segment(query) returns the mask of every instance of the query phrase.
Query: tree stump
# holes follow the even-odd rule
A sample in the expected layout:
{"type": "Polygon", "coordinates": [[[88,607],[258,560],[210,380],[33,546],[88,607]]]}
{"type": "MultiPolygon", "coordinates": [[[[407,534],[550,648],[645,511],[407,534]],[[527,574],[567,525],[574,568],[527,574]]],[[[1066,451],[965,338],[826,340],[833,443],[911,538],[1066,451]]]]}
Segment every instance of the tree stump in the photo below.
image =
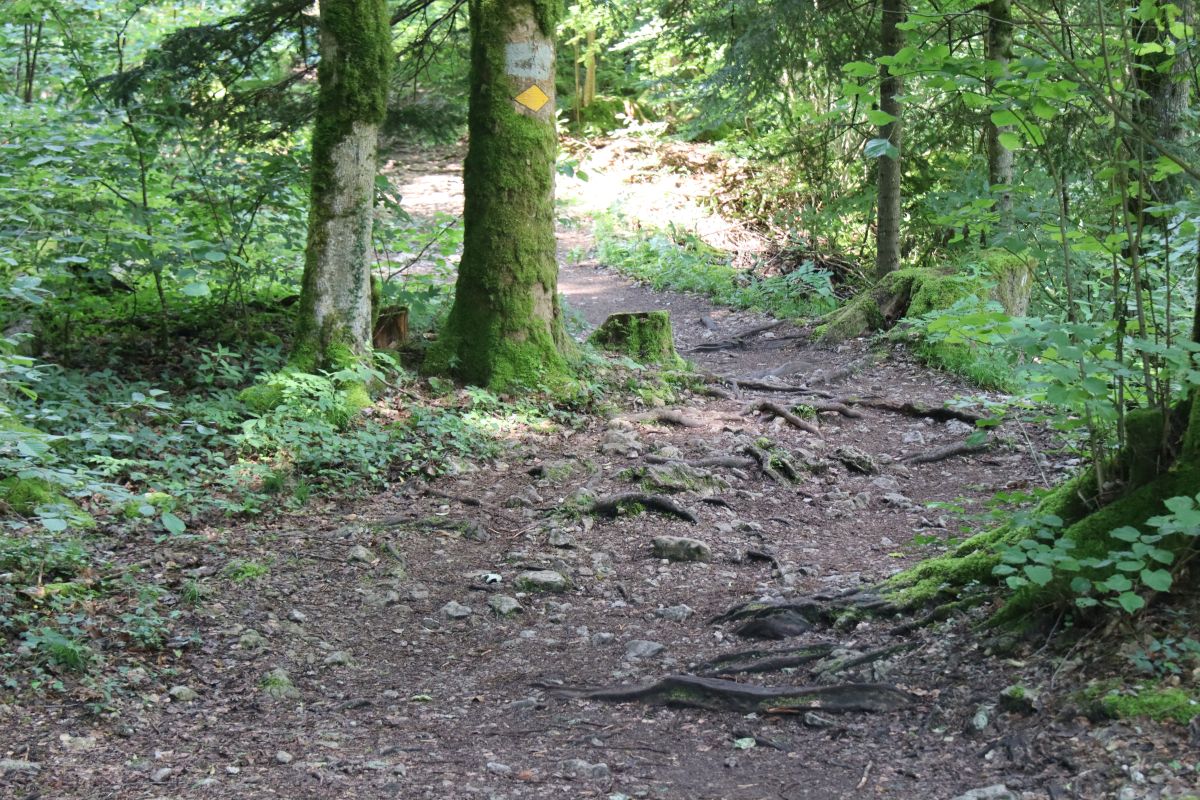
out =
{"type": "Polygon", "coordinates": [[[678,366],[682,360],[675,351],[669,312],[664,311],[618,313],[610,315],[605,321],[590,337],[589,342],[607,351],[620,353],[642,363],[678,366]]]}

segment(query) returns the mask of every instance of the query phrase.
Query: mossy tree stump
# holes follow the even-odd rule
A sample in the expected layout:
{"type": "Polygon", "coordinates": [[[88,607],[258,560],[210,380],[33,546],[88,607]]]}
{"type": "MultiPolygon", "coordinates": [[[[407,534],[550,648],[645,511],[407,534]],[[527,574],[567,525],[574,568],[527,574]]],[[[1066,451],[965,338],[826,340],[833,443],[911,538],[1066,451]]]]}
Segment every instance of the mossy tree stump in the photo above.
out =
{"type": "Polygon", "coordinates": [[[641,363],[675,366],[682,361],[674,349],[673,335],[669,312],[660,310],[645,312],[624,312],[610,315],[605,321],[591,336],[589,341],[601,349],[625,355],[641,363]]]}
{"type": "Polygon", "coordinates": [[[566,357],[571,343],[564,330],[558,294],[554,200],[557,141],[555,126],[554,41],[559,5],[549,0],[470,0],[471,57],[469,147],[464,169],[464,249],[457,277],[455,301],[447,321],[425,363],[426,372],[453,373],[464,380],[500,391],[512,386],[562,387],[573,377],[566,357]]]}

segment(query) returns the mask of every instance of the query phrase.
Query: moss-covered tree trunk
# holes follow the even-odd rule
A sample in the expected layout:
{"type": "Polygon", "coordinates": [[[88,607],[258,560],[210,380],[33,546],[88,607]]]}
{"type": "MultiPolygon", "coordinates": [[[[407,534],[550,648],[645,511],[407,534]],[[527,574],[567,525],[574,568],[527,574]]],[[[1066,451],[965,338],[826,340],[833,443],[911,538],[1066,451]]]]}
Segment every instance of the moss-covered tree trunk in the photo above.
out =
{"type": "Polygon", "coordinates": [[[554,203],[556,140],[554,86],[554,33],[559,10],[556,0],[470,0],[471,80],[468,153],[465,166],[465,241],[451,314],[427,360],[428,371],[449,371],[467,381],[501,390],[513,385],[554,386],[568,375],[564,353],[568,345],[558,298],[554,203]]]}
{"type": "MultiPolygon", "coordinates": [[[[1013,179],[1014,156],[1012,151],[1002,145],[1001,135],[1012,131],[1012,126],[998,126],[989,118],[986,126],[989,187],[995,198],[994,209],[998,218],[998,227],[1002,233],[1011,230],[1013,209],[1011,187],[1013,179]]],[[[1013,40],[1013,26],[1011,14],[1011,0],[992,0],[989,5],[987,36],[987,57],[989,64],[988,91],[995,97],[997,83],[1008,76],[1013,40]]]]}
{"type": "MultiPolygon", "coordinates": [[[[882,276],[899,268],[901,260],[900,245],[901,198],[901,161],[902,111],[899,100],[903,80],[886,65],[880,65],[880,110],[894,118],[879,128],[879,138],[888,141],[887,152],[877,159],[878,214],[876,240],[877,245],[876,264],[876,276],[882,276]]],[[[904,35],[899,25],[905,18],[904,0],[883,0],[881,26],[881,55],[890,57],[897,54],[903,46],[904,35]]]]}
{"type": "Polygon", "coordinates": [[[340,362],[370,349],[372,332],[371,275],[371,237],[379,128],[385,116],[391,57],[391,43],[386,4],[381,0],[320,0],[320,50],[318,107],[313,135],[311,190],[308,236],[294,362],[303,370],[340,362]]]}

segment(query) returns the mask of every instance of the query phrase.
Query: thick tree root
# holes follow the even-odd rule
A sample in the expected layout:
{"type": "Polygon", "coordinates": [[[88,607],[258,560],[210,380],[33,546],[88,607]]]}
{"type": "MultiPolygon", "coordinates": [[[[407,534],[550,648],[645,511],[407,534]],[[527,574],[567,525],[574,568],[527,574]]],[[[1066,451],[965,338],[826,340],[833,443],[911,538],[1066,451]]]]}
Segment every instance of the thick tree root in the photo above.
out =
{"type": "Polygon", "coordinates": [[[851,669],[869,664],[889,658],[900,653],[918,648],[918,643],[905,643],[876,649],[856,656],[839,659],[815,672],[816,677],[837,675],[851,669]]]}
{"type": "Polygon", "coordinates": [[[695,428],[704,427],[704,423],[692,417],[687,416],[683,411],[666,409],[622,416],[617,419],[643,422],[648,421],[688,428],[695,428]]]}
{"type": "Polygon", "coordinates": [[[553,695],[564,698],[618,702],[638,702],[742,713],[794,713],[810,710],[838,713],[847,712],[886,712],[901,709],[914,701],[911,695],[895,687],[881,684],[846,684],[822,686],[768,687],[743,684],[723,679],[683,675],[666,677],[653,683],[625,687],[593,688],[548,687],[553,695]]]}
{"type": "Polygon", "coordinates": [[[743,348],[749,343],[750,338],[778,327],[785,323],[782,319],[770,323],[752,328],[738,333],[728,339],[699,345],[693,348],[687,352],[715,352],[721,350],[743,348]]]}
{"type": "Polygon", "coordinates": [[[821,438],[821,432],[817,427],[789,411],[780,405],[770,401],[759,401],[748,408],[742,413],[748,413],[754,411],[762,411],[784,419],[789,424],[796,428],[803,430],[821,438]]]}
{"type": "Polygon", "coordinates": [[[961,455],[969,455],[984,452],[990,449],[990,444],[986,442],[977,444],[973,444],[966,442],[961,442],[922,453],[915,454],[904,459],[905,463],[912,464],[928,464],[943,461],[961,455]]]}
{"type": "Polygon", "coordinates": [[[819,595],[776,603],[754,601],[739,605],[710,620],[710,624],[721,624],[751,619],[759,619],[789,612],[797,613],[814,626],[831,624],[838,617],[847,612],[869,613],[882,616],[898,613],[900,609],[884,597],[867,592],[854,591],[836,595],[819,595]]]}
{"type": "Polygon", "coordinates": [[[666,497],[661,495],[638,493],[627,493],[599,498],[589,507],[589,512],[610,517],[614,517],[633,506],[641,506],[648,510],[654,511],[681,519],[694,524],[699,521],[695,514],[666,497]]]}
{"type": "MultiPolygon", "coordinates": [[[[762,450],[750,444],[746,444],[739,450],[750,456],[765,475],[777,483],[786,485],[790,480],[774,468],[775,459],[762,450]]],[[[779,460],[780,466],[786,464],[785,470],[790,472],[792,482],[798,477],[794,468],[786,459],[779,460]]]]}
{"type": "Polygon", "coordinates": [[[709,676],[771,672],[805,665],[826,657],[836,649],[836,645],[827,643],[772,650],[745,650],[726,654],[696,667],[698,673],[709,676]]]}
{"type": "Polygon", "coordinates": [[[742,469],[753,469],[758,466],[756,461],[751,458],[741,458],[733,456],[720,456],[686,460],[682,459],[672,459],[654,455],[645,456],[645,461],[651,464],[661,465],[666,464],[676,464],[698,469],[715,468],[742,469]]]}
{"type": "Polygon", "coordinates": [[[955,420],[974,425],[989,418],[985,416],[971,412],[943,407],[928,406],[922,403],[905,402],[901,403],[885,400],[871,401],[849,398],[842,402],[919,418],[929,418],[939,422],[945,422],[955,420]]]}

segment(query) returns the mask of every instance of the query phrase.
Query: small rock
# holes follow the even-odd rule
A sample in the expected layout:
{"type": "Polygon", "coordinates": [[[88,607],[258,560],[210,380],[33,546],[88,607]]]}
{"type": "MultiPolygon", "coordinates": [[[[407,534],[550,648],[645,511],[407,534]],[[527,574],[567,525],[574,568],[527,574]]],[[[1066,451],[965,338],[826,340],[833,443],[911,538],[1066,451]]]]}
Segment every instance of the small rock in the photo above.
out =
{"type": "Polygon", "coordinates": [[[275,753],[274,758],[277,763],[286,765],[291,763],[294,759],[294,756],[289,752],[284,750],[280,750],[275,753]]]}
{"type": "Polygon", "coordinates": [[[987,705],[980,705],[967,726],[968,732],[981,732],[985,730],[990,723],[990,715],[991,707],[987,705]]]}
{"type": "Polygon", "coordinates": [[[519,590],[534,592],[562,592],[570,588],[570,581],[562,574],[553,570],[533,570],[520,573],[515,580],[515,585],[519,590]]]}
{"type": "Polygon", "coordinates": [[[1016,795],[1012,792],[1003,784],[998,784],[975,789],[973,789],[952,799],[954,800],[1017,800],[1016,795]]]}
{"type": "Polygon", "coordinates": [[[516,599],[512,597],[504,595],[494,595],[489,599],[488,604],[491,609],[497,616],[504,617],[508,617],[524,611],[524,609],[516,599]]]}
{"type": "Polygon", "coordinates": [[[177,702],[190,702],[198,699],[199,695],[188,686],[180,685],[169,688],[168,693],[171,698],[177,702]]]}
{"type": "Polygon", "coordinates": [[[831,455],[851,471],[869,475],[875,475],[879,473],[879,466],[871,456],[860,449],[849,446],[837,447],[831,455]]]}
{"type": "Polygon", "coordinates": [[[469,607],[454,601],[450,601],[441,608],[440,612],[446,619],[456,620],[468,618],[473,614],[473,610],[469,607]]]}
{"type": "Polygon", "coordinates": [[[1033,714],[1037,710],[1038,696],[1037,692],[1021,685],[1012,685],[1002,691],[999,698],[999,704],[1002,710],[1025,715],[1033,714]]]}
{"type": "Polygon", "coordinates": [[[430,599],[431,594],[427,587],[422,584],[416,584],[408,589],[408,598],[414,601],[422,601],[430,599]]]}
{"type": "Polygon", "coordinates": [[[907,431],[902,436],[902,443],[907,444],[914,444],[923,445],[926,441],[924,434],[918,429],[907,431]]]}
{"type": "Polygon", "coordinates": [[[323,664],[327,666],[350,666],[353,662],[351,655],[345,651],[337,650],[328,654],[323,660],[323,664]]]}
{"type": "Polygon", "coordinates": [[[261,685],[266,694],[276,699],[299,699],[302,695],[293,684],[287,672],[282,668],[276,668],[267,673],[263,680],[261,685]]]}
{"type": "Polygon", "coordinates": [[[831,718],[813,711],[805,712],[803,720],[805,725],[814,728],[831,728],[836,726],[836,722],[831,718]]]}
{"type": "Polygon", "coordinates": [[[594,646],[604,646],[612,644],[615,640],[615,634],[608,632],[596,632],[591,637],[591,644],[594,646]]]}
{"type": "Polygon", "coordinates": [[[239,636],[238,643],[239,648],[248,651],[261,650],[267,646],[267,639],[254,629],[247,629],[239,636]]]}
{"type": "Polygon", "coordinates": [[[687,620],[694,613],[693,609],[686,605],[678,605],[674,606],[656,609],[654,613],[657,617],[671,621],[681,623],[687,620]]]}
{"type": "Polygon", "coordinates": [[[153,772],[150,777],[150,782],[157,784],[161,784],[167,781],[172,774],[172,769],[168,767],[163,767],[153,772]]]}
{"type": "Polygon", "coordinates": [[[871,479],[870,484],[884,494],[901,494],[901,489],[899,483],[894,477],[888,476],[879,476],[871,479]]]}
{"type": "Polygon", "coordinates": [[[63,733],[58,737],[65,750],[73,752],[85,752],[94,749],[98,743],[96,736],[72,736],[67,733],[63,733]]]}
{"type": "Polygon", "coordinates": [[[524,698],[510,702],[506,707],[515,712],[524,712],[533,710],[537,708],[539,701],[535,698],[524,698]]]}
{"type": "Polygon", "coordinates": [[[41,764],[37,762],[33,762],[25,760],[5,758],[0,760],[0,774],[9,772],[13,772],[32,775],[38,774],[41,770],[41,764]]]}
{"type": "Polygon", "coordinates": [[[955,435],[966,436],[975,432],[975,426],[959,420],[952,419],[945,422],[945,427],[948,432],[955,435]]]}
{"type": "Polygon", "coordinates": [[[559,769],[565,776],[581,780],[604,781],[611,777],[611,771],[606,763],[600,763],[592,764],[582,759],[569,759],[560,762],[559,769]]]}
{"type": "Polygon", "coordinates": [[[463,538],[469,541],[480,543],[485,543],[490,540],[490,536],[483,524],[477,521],[471,521],[464,526],[462,533],[463,538]]]}
{"type": "Polygon", "coordinates": [[[632,640],[626,646],[626,659],[645,659],[650,658],[660,653],[665,649],[665,645],[658,642],[647,640],[632,640]]]}
{"type": "Polygon", "coordinates": [[[700,561],[708,561],[711,557],[711,548],[701,541],[684,537],[666,536],[661,536],[652,539],[652,550],[655,557],[677,562],[700,561]]]}
{"type": "Polygon", "coordinates": [[[576,546],[576,542],[573,536],[567,530],[559,528],[552,529],[548,536],[548,542],[551,546],[561,548],[572,548],[576,546]]]}
{"type": "Polygon", "coordinates": [[[308,616],[298,609],[292,609],[288,614],[288,619],[293,622],[301,624],[307,621],[308,616]]]}
{"type": "Polygon", "coordinates": [[[367,547],[360,545],[356,545],[350,549],[346,560],[352,563],[358,563],[371,564],[375,559],[374,555],[367,547]]]}
{"type": "Polygon", "coordinates": [[[505,776],[512,774],[513,770],[509,765],[497,762],[488,762],[485,767],[489,773],[505,776]]]}

